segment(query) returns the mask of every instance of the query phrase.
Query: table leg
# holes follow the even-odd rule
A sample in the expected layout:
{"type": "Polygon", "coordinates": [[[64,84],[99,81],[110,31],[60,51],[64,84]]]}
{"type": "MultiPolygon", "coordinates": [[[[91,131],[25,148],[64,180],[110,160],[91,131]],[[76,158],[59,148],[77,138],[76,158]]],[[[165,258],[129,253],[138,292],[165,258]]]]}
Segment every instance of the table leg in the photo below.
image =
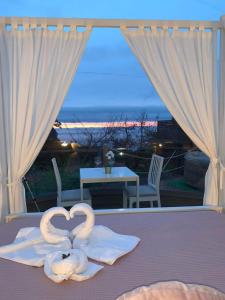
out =
{"type": "MultiPolygon", "coordinates": [[[[127,208],[127,191],[123,191],[123,208],[127,208]]],[[[125,190],[127,190],[127,182],[125,182],[125,190]]]]}
{"type": "Polygon", "coordinates": [[[83,202],[83,183],[84,182],[80,181],[80,186],[81,198],[81,202],[83,202]]]}
{"type": "Polygon", "coordinates": [[[136,189],[136,207],[139,208],[139,176],[137,176],[136,186],[137,184],[136,189]]]}

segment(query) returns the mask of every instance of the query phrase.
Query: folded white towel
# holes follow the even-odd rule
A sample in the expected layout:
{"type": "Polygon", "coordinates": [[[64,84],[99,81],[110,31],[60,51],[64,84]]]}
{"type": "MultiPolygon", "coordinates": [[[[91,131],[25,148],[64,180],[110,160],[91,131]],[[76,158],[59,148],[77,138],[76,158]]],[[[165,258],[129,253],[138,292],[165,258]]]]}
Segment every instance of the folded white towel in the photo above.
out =
{"type": "Polygon", "coordinates": [[[77,240],[79,242],[77,243],[83,242],[85,243],[90,235],[94,226],[95,220],[95,218],[93,210],[88,204],[84,203],[80,203],[75,205],[70,209],[70,217],[71,219],[74,218],[75,214],[78,212],[80,212],[86,215],[86,221],[82,223],[73,229],[70,234],[71,238],[71,239],[75,239],[74,242],[75,244],[77,240]]]}
{"type": "Polygon", "coordinates": [[[51,220],[53,216],[57,216],[61,215],[65,216],[66,220],[69,221],[70,219],[70,215],[68,211],[65,208],[61,207],[53,207],[55,208],[51,208],[44,212],[40,222],[40,230],[43,237],[45,241],[51,244],[57,244],[63,242],[67,242],[65,243],[71,244],[69,237],[71,233],[67,230],[63,230],[55,228],[51,223],[51,220]]]}
{"type": "Polygon", "coordinates": [[[73,249],[68,251],[59,251],[48,254],[45,261],[44,267],[44,271],[48,278],[57,283],[59,283],[65,280],[71,279],[77,281],[82,281],[88,279],[92,277],[99,271],[104,267],[90,262],[89,263],[87,257],[83,251],[79,249],[73,249]]]}
{"type": "Polygon", "coordinates": [[[120,257],[132,251],[136,247],[140,240],[138,237],[134,236],[127,235],[123,235],[119,234],[104,226],[100,225],[95,225],[88,239],[85,243],[81,241],[80,243],[75,238],[73,248],[79,248],[83,250],[89,258],[101,262],[111,265],[120,257]]]}
{"type": "Polygon", "coordinates": [[[29,227],[20,229],[15,239],[11,244],[0,247],[0,258],[8,259],[20,263],[32,266],[36,266],[39,267],[44,265],[44,260],[46,255],[52,252],[61,250],[63,251],[68,250],[72,248],[71,242],[69,238],[69,231],[57,229],[52,225],[50,221],[53,216],[61,214],[65,216],[68,221],[70,218],[69,213],[63,208],[52,208],[44,213],[40,223],[41,230],[36,227],[29,227]]]}
{"type": "Polygon", "coordinates": [[[28,228],[23,228],[19,230],[15,239],[11,244],[4,246],[0,247],[0,257],[6,259],[14,261],[20,263],[32,266],[40,267],[44,265],[44,261],[47,254],[57,251],[62,250],[62,251],[71,249],[71,245],[66,241],[56,244],[52,244],[46,243],[42,236],[39,228],[35,227],[26,227],[28,228]]]}
{"type": "Polygon", "coordinates": [[[73,237],[73,247],[74,249],[78,248],[83,250],[89,258],[112,265],[118,258],[130,252],[136,247],[140,240],[137,236],[133,236],[117,234],[110,229],[104,226],[98,225],[94,225],[94,213],[92,209],[89,205],[81,203],[75,205],[71,208],[70,213],[71,218],[73,218],[76,212],[83,212],[87,217],[85,222],[79,225],[73,229],[71,233],[71,237],[73,237]]]}
{"type": "Polygon", "coordinates": [[[71,249],[72,245],[70,239],[73,239],[73,248],[83,250],[89,258],[112,265],[118,258],[130,252],[136,247],[140,240],[138,237],[118,234],[114,232],[110,229],[104,226],[94,226],[94,222],[95,220],[92,208],[88,204],[80,203],[71,208],[70,213],[63,208],[54,208],[50,209],[44,213],[40,223],[40,228],[34,227],[22,228],[18,233],[13,243],[2,247],[0,247],[0,257],[21,263],[33,266],[43,266],[46,255],[56,251],[65,251],[71,249]],[[51,223],[51,218],[55,215],[63,215],[68,220],[73,217],[78,212],[83,212],[87,217],[85,222],[79,225],[71,232],[55,228],[51,223]]]}

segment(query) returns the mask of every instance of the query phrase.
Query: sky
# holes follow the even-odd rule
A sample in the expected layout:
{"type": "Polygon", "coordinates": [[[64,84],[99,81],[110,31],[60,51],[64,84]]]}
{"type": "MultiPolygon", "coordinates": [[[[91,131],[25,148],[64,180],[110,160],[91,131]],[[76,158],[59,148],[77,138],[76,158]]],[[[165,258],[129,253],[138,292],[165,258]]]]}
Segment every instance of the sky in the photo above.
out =
{"type": "MultiPolygon", "coordinates": [[[[65,99],[64,107],[98,107],[126,106],[157,107],[163,109],[163,104],[139,63],[130,50],[118,29],[93,29],[73,82],[65,99]]],[[[0,0],[1,8],[1,16],[14,16],[74,18],[115,18],[138,19],[179,20],[219,20],[221,15],[225,14],[225,0],[168,0],[92,0],[4,0],[0,0]]]]}

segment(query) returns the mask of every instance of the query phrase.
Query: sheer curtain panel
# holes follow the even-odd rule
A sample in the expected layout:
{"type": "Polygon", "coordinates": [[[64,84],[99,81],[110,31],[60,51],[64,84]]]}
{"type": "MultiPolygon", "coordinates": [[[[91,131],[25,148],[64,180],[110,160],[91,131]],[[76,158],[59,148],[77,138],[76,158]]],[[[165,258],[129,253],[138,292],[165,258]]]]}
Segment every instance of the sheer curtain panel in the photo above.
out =
{"type": "Polygon", "coordinates": [[[51,31],[46,25],[40,26],[25,24],[19,27],[13,19],[10,27],[1,24],[0,31],[0,137],[1,141],[0,146],[0,220],[2,221],[5,215],[9,213],[18,213],[26,211],[26,204],[22,179],[31,166],[41,149],[50,131],[62,105],[66,94],[73,78],[90,33],[89,27],[85,32],[77,32],[76,27],[71,27],[69,31],[65,32],[63,26],[59,25],[51,31]]]}
{"type": "Polygon", "coordinates": [[[225,206],[225,167],[224,169],[225,163],[225,146],[224,148],[225,140],[225,17],[224,15],[221,19],[222,27],[220,31],[221,40],[220,63],[221,61],[220,78],[220,91],[219,95],[220,105],[219,115],[220,121],[220,129],[221,127],[219,139],[221,141],[219,144],[219,151],[221,159],[220,170],[220,198],[224,208],[225,206]]]}
{"type": "Polygon", "coordinates": [[[219,132],[221,124],[219,117],[219,102],[217,90],[217,72],[216,68],[217,42],[217,30],[205,30],[205,28],[196,28],[192,27],[185,31],[177,28],[169,29],[165,27],[160,30],[155,26],[150,29],[142,28],[135,30],[130,30],[126,28],[121,29],[130,47],[139,60],[159,95],[180,126],[196,145],[200,149],[210,158],[210,164],[206,175],[205,184],[204,204],[217,206],[219,204],[219,187],[220,171],[222,167],[221,160],[221,154],[219,150],[219,144],[225,145],[225,139],[219,138],[219,132]]]}

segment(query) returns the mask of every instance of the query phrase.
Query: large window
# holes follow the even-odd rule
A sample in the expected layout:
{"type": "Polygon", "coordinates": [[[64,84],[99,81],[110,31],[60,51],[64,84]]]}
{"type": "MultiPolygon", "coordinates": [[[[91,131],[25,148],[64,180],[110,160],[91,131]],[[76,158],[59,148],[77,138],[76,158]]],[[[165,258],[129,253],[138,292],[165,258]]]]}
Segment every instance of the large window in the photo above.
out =
{"type": "MultiPolygon", "coordinates": [[[[86,49],[73,83],[54,126],[42,150],[27,175],[25,184],[27,195],[28,210],[37,210],[37,204],[40,210],[56,205],[57,187],[51,159],[55,156],[64,190],[80,189],[80,168],[92,168],[108,166],[106,154],[110,149],[114,154],[114,160],[110,162],[112,167],[127,167],[139,176],[140,185],[147,185],[149,169],[153,153],[165,157],[160,180],[160,197],[162,206],[201,205],[204,187],[204,177],[208,164],[208,158],[198,151],[167,110],[136,59],[129,49],[118,29],[94,29],[86,49]]],[[[124,206],[123,195],[124,182],[117,183],[97,183],[85,185],[90,191],[93,207],[98,209],[105,208],[120,208],[124,206]]],[[[146,202],[140,203],[141,207],[151,205],[146,202]]],[[[153,206],[158,204],[154,201],[153,206]]]]}

